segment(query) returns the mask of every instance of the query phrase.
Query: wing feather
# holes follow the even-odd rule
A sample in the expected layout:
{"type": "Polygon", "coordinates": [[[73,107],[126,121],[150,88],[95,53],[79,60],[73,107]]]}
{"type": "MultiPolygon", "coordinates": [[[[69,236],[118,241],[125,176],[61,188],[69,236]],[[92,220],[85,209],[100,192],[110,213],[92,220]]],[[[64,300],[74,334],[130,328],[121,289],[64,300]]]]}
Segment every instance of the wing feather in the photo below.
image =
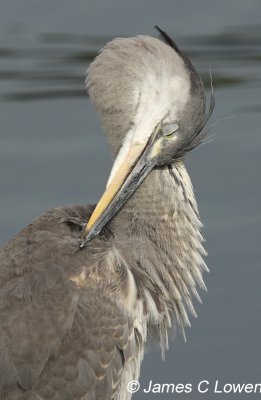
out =
{"type": "Polygon", "coordinates": [[[79,275],[83,267],[88,268],[89,259],[87,251],[79,251],[79,239],[82,222],[88,220],[92,208],[74,207],[62,209],[51,210],[23,230],[0,251],[0,399],[27,400],[46,399],[50,400],[103,399],[113,399],[122,389],[125,371],[129,370],[139,346],[135,336],[132,321],[117,305],[102,286],[103,282],[96,287],[88,286],[88,279],[83,289],[71,277],[79,275]]]}

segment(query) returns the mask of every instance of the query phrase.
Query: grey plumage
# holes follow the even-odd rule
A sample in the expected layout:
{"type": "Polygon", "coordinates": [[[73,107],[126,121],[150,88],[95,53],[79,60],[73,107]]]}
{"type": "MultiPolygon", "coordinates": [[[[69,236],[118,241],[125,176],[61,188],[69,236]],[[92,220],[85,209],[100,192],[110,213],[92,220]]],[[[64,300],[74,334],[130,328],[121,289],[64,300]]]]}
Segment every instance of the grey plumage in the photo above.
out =
{"type": "Polygon", "coordinates": [[[166,44],[155,38],[140,36],[135,38],[119,39],[110,42],[90,66],[87,81],[90,97],[100,116],[115,155],[121,154],[120,147],[128,146],[128,132],[135,136],[146,115],[162,108],[162,116],[155,115],[156,125],[178,120],[179,136],[172,142],[156,137],[153,149],[153,169],[129,199],[125,201],[97,236],[83,248],[79,247],[85,231],[85,225],[93,212],[94,206],[76,206],[51,210],[34,221],[10,241],[0,252],[0,399],[29,400],[130,399],[131,395],[126,391],[127,382],[138,378],[145,343],[150,335],[157,334],[163,353],[168,344],[168,329],[179,327],[183,330],[189,324],[187,310],[196,315],[192,303],[192,295],[199,299],[196,286],[205,287],[201,274],[206,267],[202,257],[205,253],[202,245],[201,224],[191,182],[181,157],[193,142],[195,129],[202,125],[205,117],[205,97],[202,82],[187,59],[166,44]]]}

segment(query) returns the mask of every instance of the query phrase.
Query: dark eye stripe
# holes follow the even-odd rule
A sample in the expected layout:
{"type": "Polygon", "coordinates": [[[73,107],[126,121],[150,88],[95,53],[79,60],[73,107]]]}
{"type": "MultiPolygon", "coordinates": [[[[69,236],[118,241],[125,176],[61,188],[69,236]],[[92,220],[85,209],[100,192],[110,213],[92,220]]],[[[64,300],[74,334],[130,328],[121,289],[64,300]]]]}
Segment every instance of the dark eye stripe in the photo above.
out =
{"type": "Polygon", "coordinates": [[[179,127],[177,123],[171,123],[164,125],[162,128],[163,135],[167,137],[172,135],[173,134],[178,131],[179,127]]]}

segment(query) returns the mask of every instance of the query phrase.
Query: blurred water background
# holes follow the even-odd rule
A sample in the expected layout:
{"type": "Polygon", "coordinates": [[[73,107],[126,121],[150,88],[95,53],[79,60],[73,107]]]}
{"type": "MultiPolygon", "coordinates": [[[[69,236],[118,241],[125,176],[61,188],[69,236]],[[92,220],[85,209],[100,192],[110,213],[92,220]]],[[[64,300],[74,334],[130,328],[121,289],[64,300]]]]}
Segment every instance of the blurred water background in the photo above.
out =
{"type": "MultiPolygon", "coordinates": [[[[4,243],[31,220],[51,207],[61,205],[95,203],[102,192],[112,164],[111,156],[96,115],[89,103],[84,87],[85,70],[100,48],[113,37],[141,34],[157,35],[153,28],[156,23],[171,35],[189,56],[201,74],[209,91],[209,69],[212,73],[217,105],[212,120],[216,122],[210,143],[194,151],[187,160],[187,166],[191,174],[205,227],[206,247],[209,254],[207,261],[212,273],[205,276],[209,292],[202,294],[203,304],[196,307],[199,317],[191,320],[193,327],[187,330],[187,344],[179,335],[172,345],[163,364],[160,360],[160,352],[154,351],[145,356],[142,369],[141,386],[146,387],[149,381],[197,384],[201,379],[208,379],[212,386],[217,378],[222,382],[261,382],[261,296],[260,233],[261,109],[261,0],[195,1],[182,0],[142,1],[96,0],[55,0],[1,0],[0,29],[0,245],[4,243]]],[[[140,391],[133,397],[137,400],[150,399],[191,398],[195,400],[205,397],[194,389],[192,394],[162,394],[146,395],[140,391]]],[[[204,396],[210,399],[217,397],[211,391],[204,396]]],[[[229,394],[230,399],[246,396],[229,394]]],[[[248,400],[259,396],[248,394],[248,400]]]]}

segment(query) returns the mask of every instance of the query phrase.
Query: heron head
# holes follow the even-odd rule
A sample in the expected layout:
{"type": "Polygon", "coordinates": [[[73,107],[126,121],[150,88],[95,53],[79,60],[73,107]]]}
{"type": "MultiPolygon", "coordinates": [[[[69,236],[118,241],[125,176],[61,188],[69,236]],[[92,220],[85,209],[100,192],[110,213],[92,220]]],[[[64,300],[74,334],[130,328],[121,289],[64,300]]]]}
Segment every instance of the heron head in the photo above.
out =
{"type": "Polygon", "coordinates": [[[104,194],[98,203],[86,227],[84,245],[100,232],[104,225],[112,218],[156,165],[170,164],[180,159],[200,142],[202,138],[202,131],[213,108],[206,115],[205,106],[205,95],[203,83],[187,57],[183,55],[176,45],[164,32],[157,28],[165,41],[146,36],[138,36],[133,38],[115,39],[107,44],[88,69],[87,86],[91,100],[99,113],[116,157],[104,194]]]}

